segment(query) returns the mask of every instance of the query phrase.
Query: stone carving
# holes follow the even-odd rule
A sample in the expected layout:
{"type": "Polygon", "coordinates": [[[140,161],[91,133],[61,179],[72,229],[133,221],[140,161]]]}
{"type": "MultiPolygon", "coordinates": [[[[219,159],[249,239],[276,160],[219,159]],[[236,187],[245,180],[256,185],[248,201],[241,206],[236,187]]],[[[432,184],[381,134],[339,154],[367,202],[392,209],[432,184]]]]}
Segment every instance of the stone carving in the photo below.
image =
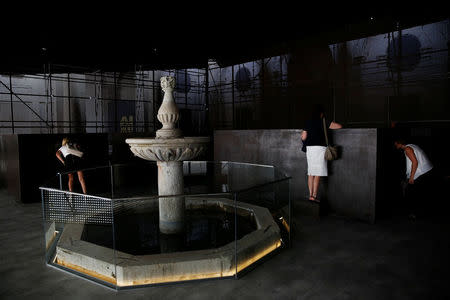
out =
{"type": "Polygon", "coordinates": [[[164,92],[172,92],[175,87],[175,78],[171,76],[164,76],[160,78],[161,86],[164,92]]]}
{"type": "Polygon", "coordinates": [[[162,161],[166,162],[173,161],[181,161],[190,160],[200,155],[205,151],[205,147],[201,146],[196,148],[187,148],[189,147],[181,148],[161,148],[153,147],[151,148],[147,147],[133,146],[129,149],[137,156],[143,159],[153,161],[162,161]]]}
{"type": "Polygon", "coordinates": [[[175,81],[174,77],[166,76],[161,78],[161,86],[164,92],[165,92],[164,96],[163,101],[158,111],[157,117],[159,121],[163,124],[162,128],[156,132],[156,138],[175,138],[183,136],[181,130],[176,128],[176,122],[178,122],[180,114],[173,97],[173,90],[175,86],[175,81]]]}

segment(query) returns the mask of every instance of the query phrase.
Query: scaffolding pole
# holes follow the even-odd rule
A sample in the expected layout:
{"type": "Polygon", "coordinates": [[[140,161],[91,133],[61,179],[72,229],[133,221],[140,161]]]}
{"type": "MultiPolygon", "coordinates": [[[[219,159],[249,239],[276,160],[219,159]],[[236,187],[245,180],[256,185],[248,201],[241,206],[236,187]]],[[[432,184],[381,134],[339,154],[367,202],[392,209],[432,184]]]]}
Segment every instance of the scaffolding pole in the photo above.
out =
{"type": "Polygon", "coordinates": [[[71,114],[71,100],[70,93],[71,89],[70,86],[70,74],[69,72],[67,76],[68,90],[68,104],[69,122],[69,133],[72,133],[72,129],[71,114]]]}
{"type": "Polygon", "coordinates": [[[12,133],[14,134],[15,129],[14,128],[14,114],[13,103],[12,80],[12,76],[10,71],[9,75],[9,79],[10,93],[10,101],[11,119],[12,133]]]}

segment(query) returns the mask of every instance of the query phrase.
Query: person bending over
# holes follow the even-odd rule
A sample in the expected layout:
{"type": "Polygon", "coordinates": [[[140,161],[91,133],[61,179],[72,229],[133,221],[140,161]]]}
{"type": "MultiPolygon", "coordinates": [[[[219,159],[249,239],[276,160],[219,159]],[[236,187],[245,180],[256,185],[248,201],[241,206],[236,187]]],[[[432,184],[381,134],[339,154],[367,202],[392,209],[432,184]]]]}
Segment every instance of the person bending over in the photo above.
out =
{"type": "Polygon", "coordinates": [[[394,145],[396,149],[404,151],[406,162],[406,174],[407,184],[405,192],[405,196],[410,212],[409,216],[412,218],[416,217],[418,206],[418,200],[423,197],[433,193],[432,189],[433,179],[432,173],[433,165],[423,150],[418,146],[414,144],[407,144],[403,138],[395,138],[394,145]]]}
{"type": "Polygon", "coordinates": [[[83,153],[78,149],[77,145],[70,142],[68,138],[64,138],[62,141],[62,146],[56,151],[56,156],[61,162],[65,167],[65,171],[70,172],[68,175],[68,183],[69,191],[72,192],[73,190],[73,184],[74,174],[76,170],[76,172],[84,194],[87,194],[83,171],[79,169],[81,169],[81,158],[83,157],[83,153]]]}

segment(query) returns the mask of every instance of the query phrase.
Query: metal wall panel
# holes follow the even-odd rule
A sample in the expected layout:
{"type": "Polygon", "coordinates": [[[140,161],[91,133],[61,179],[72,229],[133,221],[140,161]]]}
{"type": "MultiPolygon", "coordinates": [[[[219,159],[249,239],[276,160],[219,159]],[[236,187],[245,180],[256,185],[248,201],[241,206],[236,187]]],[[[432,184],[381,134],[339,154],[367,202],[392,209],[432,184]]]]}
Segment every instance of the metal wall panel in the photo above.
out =
{"type": "Polygon", "coordinates": [[[278,168],[291,177],[292,175],[291,188],[292,201],[304,200],[307,195],[307,191],[306,170],[307,170],[305,153],[301,151],[301,130],[296,129],[288,130],[222,130],[214,131],[214,161],[232,161],[272,165],[278,168]]]}
{"type": "MultiPolygon", "coordinates": [[[[342,152],[340,159],[329,163],[329,177],[322,180],[318,197],[323,199],[324,205],[328,206],[331,212],[345,216],[370,222],[374,222],[375,218],[377,162],[377,129],[343,129],[331,132],[331,137],[335,144],[339,146],[342,152]]],[[[214,132],[214,159],[274,165],[284,171],[287,175],[292,176],[291,195],[294,204],[300,201],[306,201],[308,195],[307,180],[307,166],[305,153],[301,151],[301,130],[219,130],[214,132]]]]}
{"type": "Polygon", "coordinates": [[[0,188],[2,189],[6,188],[11,195],[16,199],[20,199],[21,195],[20,192],[21,188],[20,183],[20,176],[19,153],[19,146],[18,135],[0,135],[0,188]]]}

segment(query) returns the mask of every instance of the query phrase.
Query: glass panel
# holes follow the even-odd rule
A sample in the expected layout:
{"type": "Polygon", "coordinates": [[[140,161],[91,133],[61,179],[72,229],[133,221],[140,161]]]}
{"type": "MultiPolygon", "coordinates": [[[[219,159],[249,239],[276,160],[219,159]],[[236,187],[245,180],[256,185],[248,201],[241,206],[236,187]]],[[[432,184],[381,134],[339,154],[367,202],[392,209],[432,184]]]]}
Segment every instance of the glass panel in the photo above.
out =
{"type": "Polygon", "coordinates": [[[286,176],[274,167],[270,166],[243,163],[225,162],[188,161],[187,161],[183,164],[186,194],[203,192],[208,193],[219,193],[237,191],[243,190],[286,178],[286,176]]]}
{"type": "Polygon", "coordinates": [[[45,256],[47,264],[113,288],[116,286],[116,272],[113,237],[113,219],[111,199],[97,197],[51,189],[41,188],[44,225],[44,236],[46,252],[45,256]]]}
{"type": "MultiPolygon", "coordinates": [[[[111,178],[111,166],[105,166],[103,167],[88,168],[82,170],[83,176],[88,194],[94,196],[105,197],[109,198],[112,197],[111,178]]],[[[72,171],[74,172],[65,172],[61,173],[60,189],[64,191],[69,191],[69,177],[71,173],[73,177],[72,188],[72,192],[83,193],[81,185],[78,177],[77,170],[72,171]]]]}
{"type": "MultiPolygon", "coordinates": [[[[238,235],[237,240],[236,252],[237,258],[237,270],[238,274],[242,274],[255,267],[259,261],[263,261],[283,248],[289,247],[290,243],[290,221],[291,217],[290,210],[289,179],[284,179],[279,181],[261,185],[245,190],[236,193],[236,210],[238,218],[244,216],[253,219],[257,227],[253,232],[242,237],[238,235]]],[[[237,219],[237,232],[241,232],[243,227],[247,226],[237,219]]]]}
{"type": "Polygon", "coordinates": [[[158,185],[157,173],[158,171],[156,162],[145,161],[141,160],[140,162],[131,164],[122,164],[113,166],[113,172],[114,198],[132,198],[145,196],[146,197],[158,195],[158,185]]]}
{"type": "Polygon", "coordinates": [[[74,178],[73,192],[68,191],[68,172],[59,174],[47,182],[47,187],[41,188],[42,192],[46,255],[46,263],[117,289],[156,284],[200,279],[232,277],[255,266],[257,262],[289,244],[290,212],[289,178],[272,166],[227,162],[190,161],[182,164],[184,193],[158,197],[158,167],[156,162],[144,162],[83,169],[88,195],[82,194],[81,187],[74,178]]]}

